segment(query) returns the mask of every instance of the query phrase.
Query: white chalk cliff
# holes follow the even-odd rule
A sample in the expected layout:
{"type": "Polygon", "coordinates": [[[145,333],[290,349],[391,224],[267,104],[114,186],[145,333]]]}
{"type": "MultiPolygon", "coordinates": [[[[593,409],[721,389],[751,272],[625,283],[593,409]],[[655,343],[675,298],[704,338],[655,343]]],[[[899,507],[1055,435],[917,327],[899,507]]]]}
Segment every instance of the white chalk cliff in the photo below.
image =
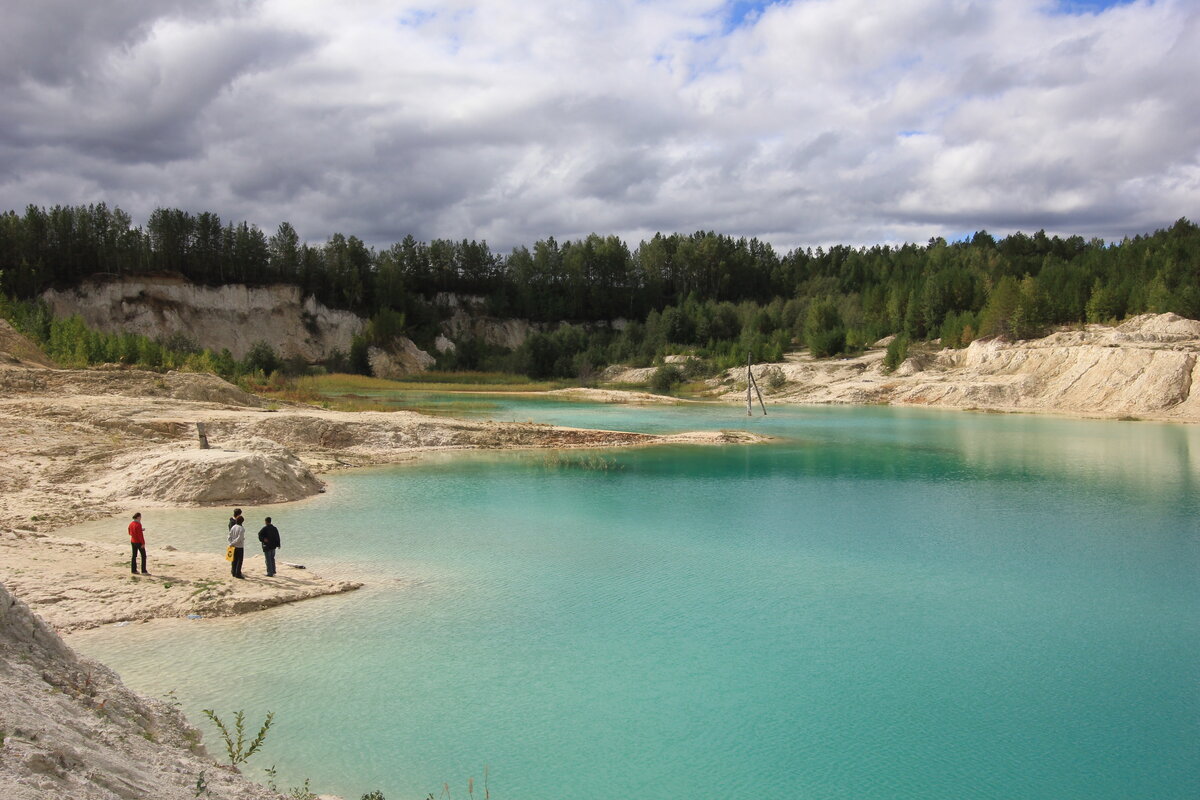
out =
{"type": "MultiPolygon", "coordinates": [[[[771,371],[778,368],[784,380],[775,380],[771,398],[781,402],[818,403],[879,403],[1020,411],[1040,411],[1111,417],[1125,416],[1200,422],[1200,374],[1197,370],[1200,353],[1200,323],[1171,314],[1145,314],[1113,327],[1094,325],[1056,332],[1040,339],[1009,342],[999,339],[979,340],[962,349],[917,352],[891,374],[883,368],[883,350],[875,350],[857,358],[816,360],[798,355],[781,364],[756,366],[755,373],[762,385],[770,383],[771,371]]],[[[727,373],[725,387],[744,376],[744,368],[727,373]]],[[[741,388],[726,392],[730,397],[745,391],[741,388]]]]}
{"type": "Polygon", "coordinates": [[[298,287],[283,284],[257,288],[235,283],[217,287],[201,286],[173,276],[99,281],[89,280],[67,290],[49,290],[42,295],[56,316],[80,315],[89,326],[110,333],[132,332],[155,338],[180,334],[215,353],[226,347],[237,358],[242,358],[254,343],[266,340],[282,357],[297,356],[313,362],[327,358],[335,349],[348,354],[353,337],[364,329],[365,321],[351,312],[329,309],[311,297],[302,298],[298,287]]]}
{"type": "Polygon", "coordinates": [[[203,796],[216,799],[267,800],[281,796],[213,762],[200,744],[200,734],[174,706],[132,693],[109,668],[79,656],[44,622],[0,584],[0,766],[0,796],[7,800],[195,800],[198,784],[205,789],[203,796]]]}

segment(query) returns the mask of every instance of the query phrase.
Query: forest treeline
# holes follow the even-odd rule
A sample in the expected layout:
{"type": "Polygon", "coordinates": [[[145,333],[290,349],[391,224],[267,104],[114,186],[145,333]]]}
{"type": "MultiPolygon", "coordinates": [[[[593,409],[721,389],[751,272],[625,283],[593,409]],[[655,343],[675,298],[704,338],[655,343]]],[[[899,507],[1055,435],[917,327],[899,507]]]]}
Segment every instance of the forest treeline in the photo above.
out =
{"type": "Polygon", "coordinates": [[[338,232],[320,244],[309,244],[285,221],[270,235],[248,222],[223,222],[217,214],[158,208],[142,228],[120,209],[102,205],[30,207],[0,215],[0,288],[12,299],[31,299],[50,287],[72,286],[93,275],[131,276],[176,273],[202,285],[291,283],[331,307],[351,310],[373,320],[364,347],[404,333],[425,347],[433,342],[443,310],[433,299],[442,292],[481,298],[487,313],[547,324],[513,354],[468,341],[440,359],[444,368],[516,370],[537,377],[585,377],[608,363],[647,364],[669,352],[694,351],[717,367],[742,362],[749,350],[756,360],[774,360],[791,347],[809,346],[818,357],[853,351],[893,332],[913,341],[940,338],[945,346],[960,347],[981,336],[1032,337],[1053,325],[1112,320],[1150,310],[1200,318],[1200,227],[1182,218],[1169,228],[1115,242],[1019,233],[996,239],[983,230],[958,242],[797,249],[781,255],[765,242],[708,232],[656,235],[631,249],[620,237],[593,235],[574,242],[547,238],[499,255],[483,241],[405,239],[381,250],[338,232]]]}

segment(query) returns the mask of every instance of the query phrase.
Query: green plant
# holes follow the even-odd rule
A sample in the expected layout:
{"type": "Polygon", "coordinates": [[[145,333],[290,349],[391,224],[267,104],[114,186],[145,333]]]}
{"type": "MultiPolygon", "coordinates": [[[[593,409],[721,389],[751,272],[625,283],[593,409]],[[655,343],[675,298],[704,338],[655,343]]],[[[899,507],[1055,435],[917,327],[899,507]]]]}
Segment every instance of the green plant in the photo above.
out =
{"type": "Polygon", "coordinates": [[[374,790],[361,796],[360,800],[387,800],[381,790],[374,790]]]}
{"type": "Polygon", "coordinates": [[[268,776],[267,785],[270,790],[274,792],[279,792],[276,784],[277,772],[275,765],[273,764],[272,766],[264,769],[264,771],[268,776]]]}
{"type": "Polygon", "coordinates": [[[231,765],[235,767],[239,764],[245,762],[256,752],[260,749],[264,742],[273,720],[274,712],[268,712],[262,725],[253,741],[246,747],[244,720],[245,716],[244,711],[240,710],[235,713],[234,726],[236,737],[232,735],[227,727],[212,709],[203,709],[202,712],[211,720],[221,733],[231,765]]]}
{"type": "Polygon", "coordinates": [[[888,372],[892,372],[902,364],[907,357],[908,345],[909,344],[908,337],[904,335],[897,335],[888,345],[883,362],[883,366],[888,372]]]}
{"type": "Polygon", "coordinates": [[[624,466],[614,458],[607,458],[601,455],[591,454],[585,455],[565,454],[556,450],[542,456],[542,465],[549,469],[578,469],[588,471],[598,471],[603,472],[624,470],[624,466]]]}
{"type": "Polygon", "coordinates": [[[208,793],[208,787],[205,775],[205,771],[202,770],[198,776],[194,788],[194,797],[198,798],[208,793]]]}
{"type": "Polygon", "coordinates": [[[190,597],[195,597],[198,595],[204,594],[220,585],[219,581],[207,579],[197,581],[192,585],[195,587],[191,593],[190,597]]]}
{"type": "Polygon", "coordinates": [[[670,394],[675,386],[683,382],[684,376],[678,367],[669,364],[658,367],[652,375],[649,382],[650,389],[657,394],[670,394]]]}
{"type": "Polygon", "coordinates": [[[295,800],[318,800],[318,796],[310,790],[310,782],[307,777],[301,787],[293,787],[289,792],[289,796],[295,800]]]}
{"type": "MultiPolygon", "coordinates": [[[[490,800],[489,775],[489,769],[486,764],[483,771],[484,800],[490,800]]],[[[451,798],[451,790],[448,782],[443,782],[442,791],[437,798],[451,798]]],[[[468,779],[467,793],[470,798],[475,798],[474,791],[475,780],[473,777],[468,779]]],[[[425,800],[437,800],[431,792],[425,800]]],[[[376,800],[370,796],[364,795],[362,800],[376,800]]],[[[382,794],[379,794],[378,800],[382,800],[382,794]]]]}
{"type": "Polygon", "coordinates": [[[763,374],[768,390],[773,392],[778,391],[784,387],[787,381],[786,377],[782,369],[777,366],[773,366],[766,369],[763,374]]]}

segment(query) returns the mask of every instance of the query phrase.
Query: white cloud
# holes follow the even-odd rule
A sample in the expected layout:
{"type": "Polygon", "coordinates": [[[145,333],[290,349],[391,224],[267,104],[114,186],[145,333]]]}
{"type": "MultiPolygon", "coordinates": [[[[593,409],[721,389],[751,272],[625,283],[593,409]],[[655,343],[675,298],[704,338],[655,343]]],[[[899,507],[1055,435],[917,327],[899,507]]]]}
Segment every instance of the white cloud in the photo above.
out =
{"type": "Polygon", "coordinates": [[[340,229],[382,245],[404,236],[487,239],[498,247],[596,232],[636,237],[655,231],[709,229],[767,239],[779,246],[926,238],[953,230],[1022,228],[1113,237],[1200,215],[1200,91],[1200,9],[1185,0],[1138,1],[1092,14],[1060,14],[1047,2],[812,0],[773,4],[727,33],[729,8],[716,0],[549,2],[328,3],[125,4],[123,15],[91,15],[92,4],[59,2],[49,16],[30,3],[9,28],[31,43],[0,61],[0,207],[107,200],[143,219],[157,205],[216,211],[227,219],[249,219],[269,229],[285,218],[314,241],[340,229]]]}

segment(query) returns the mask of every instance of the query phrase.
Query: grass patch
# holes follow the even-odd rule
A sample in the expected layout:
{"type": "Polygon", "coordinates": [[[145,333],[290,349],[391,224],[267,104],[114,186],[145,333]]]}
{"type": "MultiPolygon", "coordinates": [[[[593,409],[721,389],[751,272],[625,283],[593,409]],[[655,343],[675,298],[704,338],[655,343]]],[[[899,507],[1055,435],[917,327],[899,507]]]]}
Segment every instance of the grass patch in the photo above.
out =
{"type": "Polygon", "coordinates": [[[453,415],[464,410],[464,405],[458,402],[452,407],[420,402],[406,402],[405,394],[439,393],[542,392],[570,385],[562,381],[535,381],[525,376],[505,373],[471,372],[433,372],[410,376],[402,380],[391,380],[358,375],[338,374],[302,377],[294,380],[278,381],[252,387],[257,394],[270,400],[311,404],[338,411],[381,411],[408,410],[437,415],[453,415]]]}
{"type": "Polygon", "coordinates": [[[524,375],[494,372],[440,372],[435,371],[410,375],[398,381],[357,375],[335,374],[300,379],[297,384],[305,384],[320,392],[328,394],[341,394],[413,390],[424,391],[463,391],[478,392],[499,391],[546,391],[567,386],[570,382],[560,381],[536,381],[524,375]]]}
{"type": "Polygon", "coordinates": [[[208,592],[222,584],[219,581],[210,579],[196,581],[193,585],[193,590],[189,597],[196,597],[208,592]]]}
{"type": "Polygon", "coordinates": [[[401,383],[412,384],[465,385],[473,387],[489,388],[494,391],[522,390],[527,391],[542,391],[553,388],[560,388],[570,382],[558,381],[538,381],[521,374],[497,372],[464,371],[460,372],[431,371],[407,376],[401,383]]]}

